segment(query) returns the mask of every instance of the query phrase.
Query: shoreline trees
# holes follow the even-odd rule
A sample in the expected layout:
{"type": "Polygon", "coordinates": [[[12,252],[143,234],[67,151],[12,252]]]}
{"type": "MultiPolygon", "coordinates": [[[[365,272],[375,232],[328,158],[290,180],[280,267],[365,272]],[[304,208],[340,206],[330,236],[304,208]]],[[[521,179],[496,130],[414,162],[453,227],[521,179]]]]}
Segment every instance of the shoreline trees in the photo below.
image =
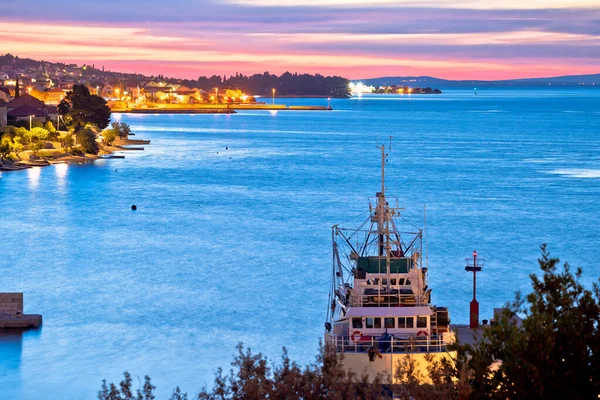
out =
{"type": "Polygon", "coordinates": [[[303,96],[315,95],[316,96],[339,97],[350,97],[349,84],[349,80],[345,78],[337,76],[324,76],[319,74],[311,75],[286,72],[279,76],[265,72],[262,74],[255,74],[250,76],[246,76],[242,74],[237,74],[228,78],[215,75],[209,78],[204,76],[199,77],[197,81],[184,81],[185,86],[197,86],[201,89],[211,93],[215,87],[223,88],[238,89],[253,95],[272,96],[272,89],[275,89],[277,96],[290,96],[294,95],[303,96]]]}
{"type": "Polygon", "coordinates": [[[70,117],[71,124],[76,131],[89,124],[93,124],[100,129],[104,129],[109,125],[111,112],[107,104],[106,100],[99,96],[90,94],[89,89],[84,85],[74,85],[72,91],[68,92],[66,96],[60,103],[58,107],[60,115],[70,117]]]}

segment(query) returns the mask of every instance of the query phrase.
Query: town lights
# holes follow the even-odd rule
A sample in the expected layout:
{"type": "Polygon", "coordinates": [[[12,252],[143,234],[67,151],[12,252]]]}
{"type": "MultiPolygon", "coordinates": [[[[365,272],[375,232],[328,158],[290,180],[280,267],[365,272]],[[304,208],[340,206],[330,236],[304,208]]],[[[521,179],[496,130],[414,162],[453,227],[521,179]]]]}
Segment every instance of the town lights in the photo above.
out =
{"type": "Polygon", "coordinates": [[[272,90],[272,99],[273,97],[272,103],[274,106],[274,98],[276,89],[274,87],[272,90]]]}

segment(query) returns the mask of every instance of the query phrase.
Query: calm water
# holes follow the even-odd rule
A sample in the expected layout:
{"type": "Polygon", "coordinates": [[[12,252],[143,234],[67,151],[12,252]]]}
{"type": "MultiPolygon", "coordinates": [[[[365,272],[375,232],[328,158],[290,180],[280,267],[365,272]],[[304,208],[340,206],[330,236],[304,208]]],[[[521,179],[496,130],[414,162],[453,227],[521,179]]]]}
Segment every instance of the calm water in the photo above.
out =
{"type": "MultiPolygon", "coordinates": [[[[153,140],[144,153],[129,152],[124,160],[101,161],[91,166],[56,166],[0,175],[1,241],[0,291],[24,291],[26,312],[44,314],[42,330],[0,336],[0,399],[94,399],[102,378],[117,380],[126,369],[134,376],[151,375],[162,396],[178,384],[192,395],[204,384],[210,384],[217,366],[227,367],[239,341],[276,358],[285,345],[293,358],[303,363],[314,359],[326,312],[331,262],[330,227],[362,214],[379,186],[379,155],[376,144],[394,136],[388,167],[388,192],[398,196],[408,222],[421,227],[423,207],[427,206],[430,279],[435,303],[449,306],[453,322],[467,322],[472,277],[464,271],[464,260],[475,248],[488,262],[478,281],[483,318],[529,286],[528,274],[537,271],[538,246],[546,241],[554,254],[583,268],[587,285],[600,274],[597,251],[600,239],[600,89],[521,90],[449,91],[440,96],[382,97],[332,101],[335,112],[242,112],[236,115],[114,116],[130,124],[139,137],[153,140]]],[[[324,99],[286,100],[291,104],[326,104],[324,99]]]]}

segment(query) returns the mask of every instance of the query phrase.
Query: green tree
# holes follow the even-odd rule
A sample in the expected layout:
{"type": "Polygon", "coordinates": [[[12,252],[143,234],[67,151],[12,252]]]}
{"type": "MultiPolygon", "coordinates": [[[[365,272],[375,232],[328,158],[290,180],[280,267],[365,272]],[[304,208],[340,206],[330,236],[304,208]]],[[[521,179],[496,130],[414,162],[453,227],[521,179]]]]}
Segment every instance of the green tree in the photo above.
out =
{"type": "MultiPolygon", "coordinates": [[[[303,368],[290,360],[284,348],[281,363],[273,364],[260,353],[256,354],[240,345],[237,346],[238,353],[233,360],[229,374],[224,374],[222,368],[217,371],[212,389],[203,388],[197,396],[197,400],[280,399],[337,399],[341,400],[357,398],[369,400],[390,399],[389,392],[384,387],[378,377],[370,384],[365,377],[357,378],[354,374],[346,372],[337,356],[331,349],[321,348],[316,361],[303,368]]],[[[98,400],[126,399],[125,393],[131,393],[131,381],[125,372],[125,378],[120,385],[120,391],[115,384],[108,385],[104,380],[98,395],[98,400]]],[[[153,391],[155,387],[151,384],[150,378],[146,377],[143,387],[137,391],[137,399],[154,399],[153,391]]],[[[188,396],[177,387],[169,400],[185,400],[188,396]]]]}
{"type": "Polygon", "coordinates": [[[102,133],[103,141],[109,146],[113,144],[116,139],[119,135],[119,132],[113,128],[108,128],[102,131],[102,133]]]}
{"type": "Polygon", "coordinates": [[[64,116],[68,115],[71,110],[71,104],[68,99],[64,98],[60,101],[60,102],[57,107],[58,111],[61,116],[64,116]]]}
{"type": "Polygon", "coordinates": [[[88,127],[81,127],[76,133],[76,138],[77,142],[81,147],[84,153],[93,154],[98,154],[99,150],[98,144],[96,141],[96,136],[92,129],[88,127]]]}
{"type": "Polygon", "coordinates": [[[110,121],[111,112],[106,102],[102,97],[95,95],[91,95],[88,88],[84,85],[74,85],[72,91],[68,92],[66,97],[59,105],[59,113],[70,116],[73,125],[76,131],[83,126],[90,124],[96,125],[98,128],[103,129],[107,127],[110,121]]]}
{"type": "Polygon", "coordinates": [[[31,143],[32,142],[43,141],[47,140],[49,136],[49,132],[45,129],[40,127],[35,127],[37,128],[32,128],[29,133],[31,143]]]}
{"type": "Polygon", "coordinates": [[[59,139],[62,147],[69,150],[73,147],[74,143],[74,141],[71,133],[67,133],[66,135],[60,137],[59,139]]]}
{"type": "Polygon", "coordinates": [[[13,150],[13,144],[11,138],[7,135],[3,135],[1,140],[0,141],[0,159],[4,159],[8,157],[13,150]]]}
{"type": "Polygon", "coordinates": [[[56,140],[58,137],[58,132],[54,126],[52,122],[53,121],[48,120],[45,124],[44,127],[49,133],[48,140],[56,140]]]}
{"type": "Polygon", "coordinates": [[[486,329],[483,339],[474,346],[466,348],[471,357],[469,362],[472,378],[472,398],[513,399],[536,399],[547,398],[590,399],[600,397],[600,285],[595,282],[591,291],[585,289],[580,282],[582,274],[580,267],[573,273],[567,263],[559,270],[559,258],[551,258],[544,244],[539,264],[543,276],[530,275],[533,291],[524,298],[517,294],[516,300],[510,304],[505,312],[492,328],[486,329]],[[523,315],[522,324],[516,322],[515,314],[523,315]]]}
{"type": "Polygon", "coordinates": [[[131,129],[129,125],[126,123],[123,122],[119,124],[119,128],[118,129],[120,138],[123,140],[127,140],[130,133],[131,133],[131,129]]]}

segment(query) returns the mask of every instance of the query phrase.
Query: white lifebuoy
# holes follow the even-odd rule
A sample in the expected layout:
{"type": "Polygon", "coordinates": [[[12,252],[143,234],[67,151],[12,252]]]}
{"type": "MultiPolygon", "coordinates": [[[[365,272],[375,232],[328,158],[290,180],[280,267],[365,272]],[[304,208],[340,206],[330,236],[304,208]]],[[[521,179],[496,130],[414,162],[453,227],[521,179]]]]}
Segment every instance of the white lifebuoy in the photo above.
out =
{"type": "Polygon", "coordinates": [[[361,331],[356,330],[351,333],[350,338],[352,342],[356,343],[360,341],[362,339],[363,335],[361,331]]]}
{"type": "Polygon", "coordinates": [[[429,336],[429,333],[426,331],[422,330],[417,332],[416,336],[429,336]]]}

